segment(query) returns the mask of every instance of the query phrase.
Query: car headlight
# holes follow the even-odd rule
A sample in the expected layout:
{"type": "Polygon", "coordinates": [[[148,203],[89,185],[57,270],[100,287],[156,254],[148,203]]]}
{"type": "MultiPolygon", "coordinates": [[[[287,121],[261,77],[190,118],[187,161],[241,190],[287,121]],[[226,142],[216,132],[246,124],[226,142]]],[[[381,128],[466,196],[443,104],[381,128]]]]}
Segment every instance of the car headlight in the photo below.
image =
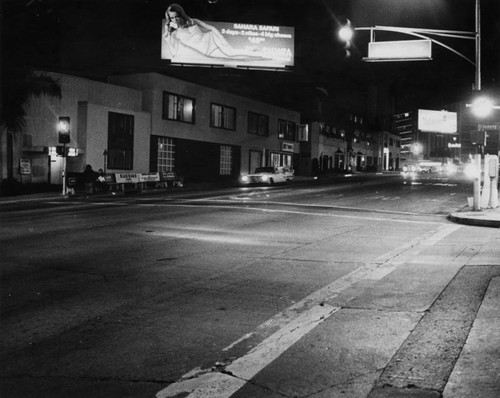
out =
{"type": "Polygon", "coordinates": [[[240,177],[240,178],[242,182],[247,182],[249,181],[249,177],[245,175],[243,176],[240,177]]]}
{"type": "Polygon", "coordinates": [[[259,178],[263,181],[267,181],[269,178],[269,176],[265,175],[264,175],[259,178]]]}

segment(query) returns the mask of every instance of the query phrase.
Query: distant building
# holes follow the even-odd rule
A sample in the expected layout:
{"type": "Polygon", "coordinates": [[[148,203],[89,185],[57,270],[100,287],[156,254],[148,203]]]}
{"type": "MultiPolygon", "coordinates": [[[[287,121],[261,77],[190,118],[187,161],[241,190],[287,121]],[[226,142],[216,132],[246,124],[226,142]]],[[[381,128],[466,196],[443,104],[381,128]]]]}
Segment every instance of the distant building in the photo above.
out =
{"type": "Polygon", "coordinates": [[[214,181],[235,178],[241,173],[247,173],[262,165],[297,166],[299,149],[297,134],[301,113],[154,73],[113,76],[105,83],[68,75],[47,73],[60,82],[62,99],[46,97],[30,99],[25,106],[27,124],[21,136],[15,136],[11,144],[2,143],[1,178],[7,178],[10,161],[13,177],[23,182],[62,184],[63,147],[68,147],[67,171],[82,172],[86,164],[91,164],[95,170],[101,168],[109,173],[175,171],[187,181],[214,181]],[[59,142],[57,124],[61,117],[70,121],[69,141],[65,145],[59,142]]]}
{"type": "Polygon", "coordinates": [[[338,172],[371,171],[398,170],[400,161],[400,137],[385,131],[372,131],[367,127],[363,128],[362,118],[354,117],[350,118],[357,121],[355,126],[350,128],[346,123],[342,127],[329,125],[324,123],[312,122],[309,127],[309,137],[308,141],[300,143],[300,169],[311,174],[324,173],[329,171],[338,172]]]}
{"type": "Polygon", "coordinates": [[[448,111],[457,113],[457,121],[456,132],[422,131],[418,125],[418,109],[394,115],[393,124],[393,132],[399,135],[401,140],[401,157],[404,164],[416,163],[424,161],[431,161],[444,163],[451,162],[457,163],[469,161],[475,153],[498,155],[500,151],[500,119],[494,113],[489,117],[481,119],[473,115],[470,109],[466,107],[466,102],[447,105],[448,111]]]}

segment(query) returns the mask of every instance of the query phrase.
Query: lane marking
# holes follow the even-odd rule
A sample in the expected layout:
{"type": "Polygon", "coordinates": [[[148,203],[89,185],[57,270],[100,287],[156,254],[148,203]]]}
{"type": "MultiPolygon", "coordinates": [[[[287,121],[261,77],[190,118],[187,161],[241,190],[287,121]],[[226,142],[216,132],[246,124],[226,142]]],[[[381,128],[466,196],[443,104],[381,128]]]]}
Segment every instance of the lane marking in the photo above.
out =
{"type": "MultiPolygon", "coordinates": [[[[221,205],[207,205],[185,204],[181,203],[179,204],[133,204],[137,206],[152,207],[183,207],[202,208],[225,209],[231,209],[260,212],[294,214],[326,217],[337,218],[356,219],[378,221],[408,223],[433,225],[442,223],[439,221],[426,221],[402,219],[395,219],[378,217],[356,216],[345,215],[302,211],[297,211],[282,209],[266,209],[251,207],[233,206],[229,205],[225,206],[221,205]]],[[[383,212],[385,213],[399,215],[428,216],[437,216],[432,214],[405,213],[383,212]]],[[[362,210],[366,211],[366,209],[360,209],[337,206],[331,209],[362,210]]],[[[313,205],[308,205],[304,207],[323,207],[325,206],[313,205]]],[[[382,213],[381,211],[373,210],[369,210],[369,212],[382,213]]],[[[273,204],[280,204],[275,202],[270,202],[273,204]]]]}
{"type": "MultiPolygon", "coordinates": [[[[408,212],[402,211],[373,209],[354,207],[334,205],[310,204],[294,203],[290,202],[270,201],[260,201],[252,203],[256,204],[279,205],[311,208],[334,209],[348,210],[369,212],[376,213],[387,214],[406,215],[421,216],[423,213],[408,212]]],[[[207,201],[226,203],[232,203],[228,200],[216,199],[208,199],[207,201]]],[[[400,199],[400,197],[394,197],[397,199],[390,199],[393,200],[400,199]]],[[[378,198],[387,198],[385,197],[375,197],[378,198]]]]}
{"type": "Polygon", "coordinates": [[[401,257],[405,255],[411,258],[417,254],[411,250],[422,244],[434,244],[463,226],[453,224],[443,225],[377,258],[372,262],[360,267],[318,290],[276,315],[257,327],[254,332],[249,332],[222,350],[226,351],[250,337],[257,334],[264,334],[268,331],[279,329],[245,355],[235,360],[222,370],[204,369],[196,368],[187,373],[178,381],[157,393],[156,398],[170,398],[180,394],[187,394],[186,398],[229,398],[258,372],[263,369],[312,329],[341,308],[328,305],[326,301],[333,299],[339,294],[361,280],[380,280],[394,270],[401,261],[401,257]]]}
{"type": "Polygon", "coordinates": [[[326,304],[314,306],[258,345],[247,354],[237,359],[225,368],[224,372],[214,372],[202,374],[201,376],[174,383],[158,393],[156,398],[168,398],[184,393],[189,393],[188,398],[229,398],[249,381],[258,373],[309,332],[341,308],[326,304]]]}

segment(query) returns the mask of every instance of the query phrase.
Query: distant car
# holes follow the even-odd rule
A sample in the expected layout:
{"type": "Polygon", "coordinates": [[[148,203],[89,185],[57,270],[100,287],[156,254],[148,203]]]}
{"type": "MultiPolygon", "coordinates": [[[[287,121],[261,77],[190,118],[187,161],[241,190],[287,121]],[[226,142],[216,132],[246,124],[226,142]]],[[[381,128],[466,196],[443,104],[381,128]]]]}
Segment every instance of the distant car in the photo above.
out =
{"type": "Polygon", "coordinates": [[[293,170],[288,170],[282,167],[268,166],[270,167],[256,167],[254,174],[242,175],[240,178],[240,184],[245,185],[253,185],[262,184],[271,185],[276,184],[285,183],[293,179],[293,170]]]}

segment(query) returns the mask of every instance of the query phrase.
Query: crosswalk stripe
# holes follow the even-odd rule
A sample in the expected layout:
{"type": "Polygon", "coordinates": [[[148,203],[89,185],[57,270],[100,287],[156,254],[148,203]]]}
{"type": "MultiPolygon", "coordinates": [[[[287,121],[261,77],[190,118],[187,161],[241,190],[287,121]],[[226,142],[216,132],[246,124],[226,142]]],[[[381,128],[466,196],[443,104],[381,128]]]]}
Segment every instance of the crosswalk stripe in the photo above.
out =
{"type": "Polygon", "coordinates": [[[214,372],[202,374],[201,376],[172,384],[157,394],[157,398],[163,398],[174,397],[179,394],[189,392],[188,398],[229,398],[257,374],[310,331],[341,308],[325,304],[315,306],[304,312],[298,317],[255,347],[247,354],[239,358],[226,367],[224,372],[214,372]]]}

